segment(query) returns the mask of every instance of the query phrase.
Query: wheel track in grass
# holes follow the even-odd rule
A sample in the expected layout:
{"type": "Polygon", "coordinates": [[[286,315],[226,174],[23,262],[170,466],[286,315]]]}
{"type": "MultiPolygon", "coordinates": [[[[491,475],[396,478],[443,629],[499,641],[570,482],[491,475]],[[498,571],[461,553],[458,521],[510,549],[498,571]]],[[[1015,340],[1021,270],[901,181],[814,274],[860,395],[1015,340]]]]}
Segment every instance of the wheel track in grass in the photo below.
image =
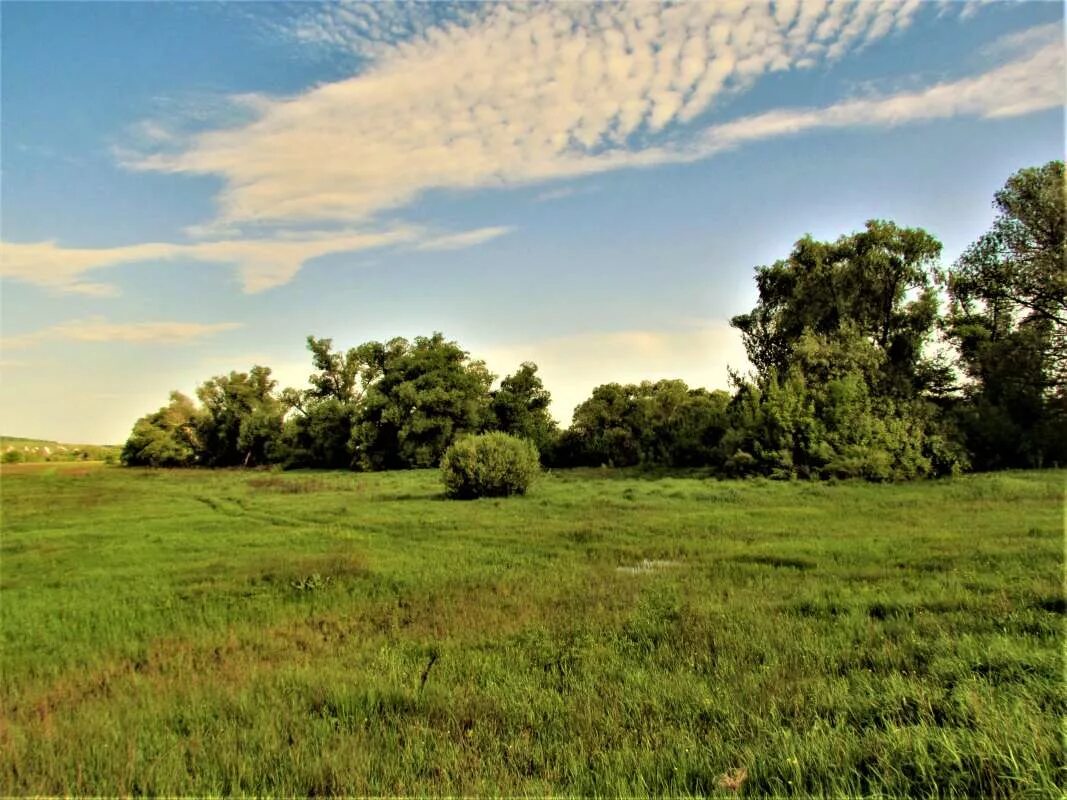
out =
{"type": "Polygon", "coordinates": [[[205,495],[194,495],[193,499],[219,514],[236,519],[247,520],[274,527],[288,526],[293,527],[320,527],[326,525],[321,519],[279,514],[255,510],[246,500],[231,496],[223,498],[215,498],[205,495]],[[232,505],[228,508],[227,503],[232,505]]]}

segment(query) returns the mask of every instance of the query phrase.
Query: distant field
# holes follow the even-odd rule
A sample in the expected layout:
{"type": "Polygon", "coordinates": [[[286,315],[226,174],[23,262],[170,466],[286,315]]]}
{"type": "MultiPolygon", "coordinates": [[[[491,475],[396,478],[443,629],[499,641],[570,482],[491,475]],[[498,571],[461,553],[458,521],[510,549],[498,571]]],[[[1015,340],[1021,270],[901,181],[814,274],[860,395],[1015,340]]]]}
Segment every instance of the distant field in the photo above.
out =
{"type": "Polygon", "coordinates": [[[591,469],[551,474],[526,499],[445,502],[435,472],[381,474],[155,471],[71,465],[2,468],[0,795],[28,794],[652,794],[1060,797],[1065,786],[1063,648],[1064,471],[996,474],[897,486],[716,481],[591,469]]]}
{"type": "Polygon", "coordinates": [[[57,441],[33,439],[18,437],[0,436],[0,459],[3,463],[20,462],[49,462],[118,460],[122,447],[115,445],[95,445],[62,443],[57,441]]]}

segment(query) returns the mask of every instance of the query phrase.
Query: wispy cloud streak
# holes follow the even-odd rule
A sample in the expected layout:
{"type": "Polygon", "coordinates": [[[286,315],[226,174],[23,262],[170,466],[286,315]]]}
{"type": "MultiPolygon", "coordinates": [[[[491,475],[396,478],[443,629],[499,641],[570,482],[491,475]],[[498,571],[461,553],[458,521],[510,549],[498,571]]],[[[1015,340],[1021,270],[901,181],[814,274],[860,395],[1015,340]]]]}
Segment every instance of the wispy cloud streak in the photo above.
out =
{"type": "Polygon", "coordinates": [[[242,327],[241,323],[232,322],[214,323],[201,323],[164,321],[129,323],[113,323],[97,317],[89,319],[68,321],[33,332],[4,338],[3,343],[4,350],[24,348],[47,341],[60,340],[64,341],[98,343],[105,342],[119,342],[143,344],[182,344],[219,333],[242,327]]]}
{"type": "Polygon", "coordinates": [[[95,296],[107,296],[117,293],[117,287],[90,279],[104,269],[133,263],[150,264],[180,259],[236,265],[244,290],[253,294],[288,283],[307,261],[326,255],[361,251],[403,244],[414,244],[418,249],[439,250],[475,246],[508,232],[511,228],[497,227],[443,235],[432,235],[413,227],[399,227],[381,232],[329,232],[290,234],[277,233],[273,238],[225,240],[187,244],[151,243],[105,248],[64,247],[51,242],[20,243],[0,242],[0,276],[57,290],[95,296]]]}

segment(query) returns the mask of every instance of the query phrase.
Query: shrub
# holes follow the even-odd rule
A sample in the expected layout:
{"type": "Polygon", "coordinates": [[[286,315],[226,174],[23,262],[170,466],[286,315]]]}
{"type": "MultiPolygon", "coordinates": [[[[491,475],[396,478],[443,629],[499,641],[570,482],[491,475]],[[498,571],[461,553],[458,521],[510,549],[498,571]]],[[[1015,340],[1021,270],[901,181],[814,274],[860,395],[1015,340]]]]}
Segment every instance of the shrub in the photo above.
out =
{"type": "Polygon", "coordinates": [[[4,464],[15,464],[22,463],[25,459],[24,455],[21,451],[15,450],[9,450],[4,452],[2,460],[4,464]]]}
{"type": "Polygon", "coordinates": [[[449,447],[442,458],[441,467],[447,496],[459,499],[471,499],[481,497],[494,497],[524,494],[540,470],[538,449],[530,442],[498,431],[459,439],[449,447]]]}

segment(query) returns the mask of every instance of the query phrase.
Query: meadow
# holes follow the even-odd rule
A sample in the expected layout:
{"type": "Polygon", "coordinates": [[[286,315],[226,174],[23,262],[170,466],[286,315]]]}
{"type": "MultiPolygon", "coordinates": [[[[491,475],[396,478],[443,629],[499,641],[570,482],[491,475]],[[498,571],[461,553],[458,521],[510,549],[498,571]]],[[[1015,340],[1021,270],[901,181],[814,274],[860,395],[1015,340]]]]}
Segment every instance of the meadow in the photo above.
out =
{"type": "Polygon", "coordinates": [[[154,470],[75,464],[26,464],[2,468],[0,795],[416,794],[1061,797],[1065,787],[1063,649],[1064,471],[998,473],[896,485],[716,480],[701,474],[572,469],[548,474],[526,497],[464,502],[445,500],[436,471],[386,473],[154,470]]]}

